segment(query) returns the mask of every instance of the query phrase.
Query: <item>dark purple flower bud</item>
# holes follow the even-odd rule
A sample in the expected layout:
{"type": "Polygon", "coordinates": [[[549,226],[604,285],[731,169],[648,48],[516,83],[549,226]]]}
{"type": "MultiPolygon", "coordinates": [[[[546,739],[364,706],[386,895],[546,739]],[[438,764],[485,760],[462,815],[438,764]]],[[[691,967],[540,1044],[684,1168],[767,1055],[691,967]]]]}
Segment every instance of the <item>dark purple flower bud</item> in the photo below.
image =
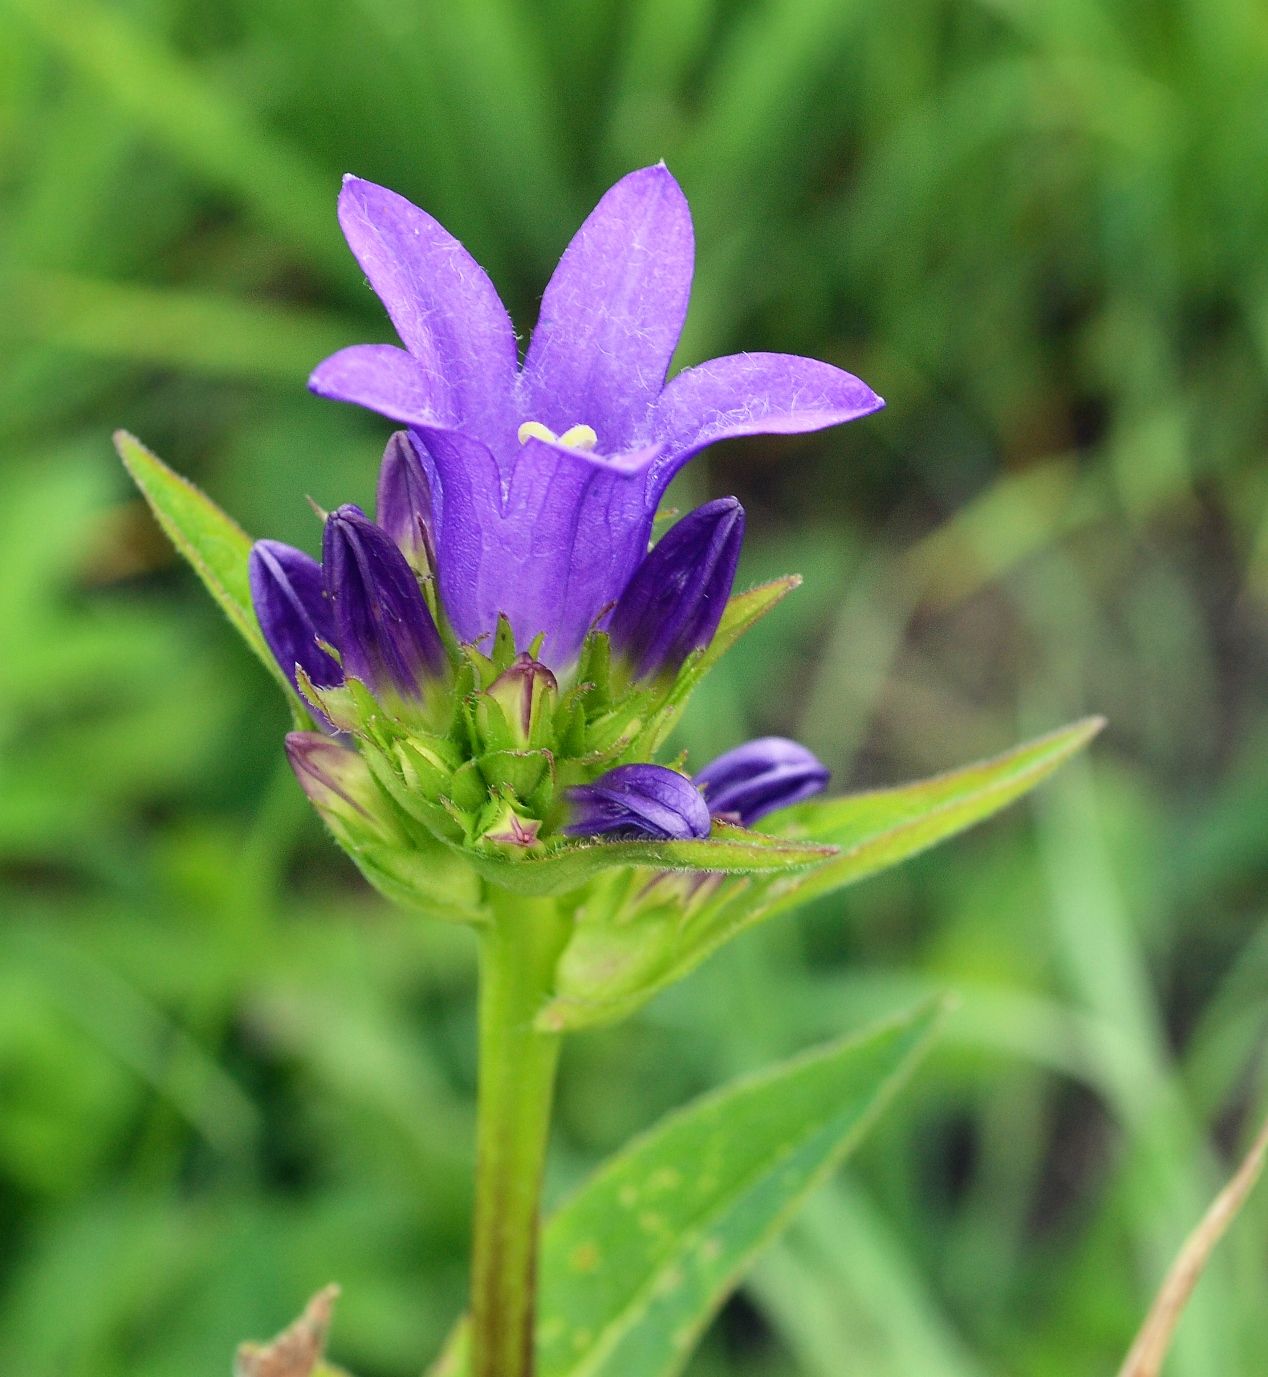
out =
{"type": "Polygon", "coordinates": [[[575,787],[567,791],[573,818],[564,831],[575,836],[603,835],[613,839],[639,839],[682,840],[708,837],[711,824],[709,810],[694,783],[687,777],[669,768],[650,764],[630,764],[614,768],[589,785],[575,787]]]}
{"type": "Polygon", "coordinates": [[[344,679],[339,663],[323,649],[321,643],[337,645],[334,612],[324,593],[321,568],[310,556],[281,542],[264,540],[256,542],[250,553],[248,569],[252,602],[265,640],[291,684],[296,687],[296,665],[301,666],[313,684],[319,687],[339,685],[344,679]]]}
{"type": "Polygon", "coordinates": [[[765,737],[750,741],[716,758],[695,776],[695,781],[702,789],[711,814],[736,816],[745,827],[769,813],[801,801],[821,791],[827,784],[831,772],[806,748],[793,740],[779,737],[765,737]]]}
{"type": "Polygon", "coordinates": [[[326,520],[323,542],[323,572],[327,596],[333,605],[336,630],[345,674],[366,684],[375,696],[394,693],[409,698],[419,698],[424,680],[441,675],[447,663],[443,645],[412,569],[391,539],[353,504],[338,507],[326,520]]]}
{"type": "Polygon", "coordinates": [[[614,651],[626,662],[633,676],[640,679],[675,672],[692,652],[708,645],[716,632],[734,581],[744,530],[744,510],[735,498],[713,501],[691,512],[670,529],[642,562],[616,604],[608,626],[614,651]]]}
{"type": "Polygon", "coordinates": [[[431,484],[418,453],[407,432],[399,431],[391,436],[385,449],[379,475],[376,499],[376,524],[386,531],[412,565],[421,572],[435,572],[434,548],[432,543],[433,513],[431,484]]]}

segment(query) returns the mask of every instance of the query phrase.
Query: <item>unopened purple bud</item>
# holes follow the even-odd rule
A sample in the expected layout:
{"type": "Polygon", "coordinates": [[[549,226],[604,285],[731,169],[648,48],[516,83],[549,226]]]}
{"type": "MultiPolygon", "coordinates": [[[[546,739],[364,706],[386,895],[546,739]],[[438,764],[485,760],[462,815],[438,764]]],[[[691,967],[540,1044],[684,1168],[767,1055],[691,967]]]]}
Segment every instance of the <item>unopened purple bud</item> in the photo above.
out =
{"type": "Polygon", "coordinates": [[[711,814],[736,816],[745,827],[769,813],[801,801],[821,791],[829,780],[830,772],[807,748],[792,740],[779,737],[765,737],[750,741],[716,758],[695,776],[695,781],[702,789],[711,814]]]}
{"type": "Polygon", "coordinates": [[[565,831],[574,836],[602,835],[614,839],[641,839],[682,840],[708,837],[711,824],[709,810],[693,781],[674,770],[653,764],[631,764],[616,767],[590,784],[572,788],[567,792],[573,816],[565,831]]]}
{"type": "Polygon", "coordinates": [[[265,640],[291,684],[296,687],[296,665],[300,665],[312,683],[320,688],[338,685],[343,681],[343,669],[320,644],[337,645],[334,612],[324,593],[321,568],[310,556],[279,541],[258,540],[250,552],[248,568],[251,598],[265,640]]]}
{"type": "Polygon", "coordinates": [[[743,508],[735,498],[723,498],[695,509],[671,528],[641,563],[613,610],[608,628],[615,653],[626,662],[634,678],[642,679],[676,671],[691,653],[708,645],[717,630],[735,578],[745,524],[743,508]]]}
{"type": "Polygon", "coordinates": [[[407,432],[399,431],[391,436],[385,449],[379,475],[376,499],[376,524],[386,532],[413,566],[423,572],[435,572],[434,548],[432,543],[433,511],[431,485],[420,458],[407,432]]]}
{"type": "Polygon", "coordinates": [[[446,663],[444,648],[412,568],[387,534],[368,520],[359,508],[349,504],[337,508],[326,520],[323,543],[323,572],[327,595],[332,604],[345,675],[361,680],[376,695],[395,693],[407,698],[420,697],[424,680],[441,675],[446,663]]]}

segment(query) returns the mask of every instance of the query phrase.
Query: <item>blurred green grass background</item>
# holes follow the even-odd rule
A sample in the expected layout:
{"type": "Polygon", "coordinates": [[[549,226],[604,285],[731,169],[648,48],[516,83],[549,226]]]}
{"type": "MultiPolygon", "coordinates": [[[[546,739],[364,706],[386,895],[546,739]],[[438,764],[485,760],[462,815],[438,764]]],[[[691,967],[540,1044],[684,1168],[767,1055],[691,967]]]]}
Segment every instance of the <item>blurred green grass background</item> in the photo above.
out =
{"type": "MultiPolygon", "coordinates": [[[[391,334],[336,230],[333,199],[345,170],[388,183],[437,214],[488,265],[525,333],[552,264],[598,192],[628,168],[666,157],[696,211],[700,270],[679,364],[748,346],[816,354],[860,373],[889,399],[888,410],[843,432],[722,447],[693,465],[680,501],[734,491],[751,510],[747,578],[798,569],[807,583],[701,691],[682,736],[696,760],[757,731],[796,733],[833,765],[839,786],[896,780],[961,762],[1093,709],[1112,729],[1031,806],[856,892],[745,938],[626,1027],[576,1038],[566,1056],[552,1195],[632,1132],[697,1090],[938,987],[964,996],[951,1036],[863,1153],[760,1266],[689,1369],[691,1377],[1074,1377],[1114,1371],[1166,1263],[1268,1104],[1268,634],[1268,398],[1268,11],[1251,0],[914,0],[897,10],[877,0],[308,0],[0,0],[0,1370],[29,1377],[181,1377],[224,1370],[237,1340],[271,1333],[322,1282],[344,1283],[334,1353],[361,1377],[418,1371],[463,1301],[472,1127],[472,954],[464,934],[433,931],[385,908],[320,835],[280,757],[284,707],[130,494],[107,443],[116,424],[137,432],[256,532],[316,545],[307,504],[369,499],[385,424],[305,394],[306,370],[335,346],[391,334]]],[[[1268,1196],[1258,1197],[1202,1280],[1168,1371],[1176,1377],[1256,1377],[1268,1370],[1268,1196]]]]}

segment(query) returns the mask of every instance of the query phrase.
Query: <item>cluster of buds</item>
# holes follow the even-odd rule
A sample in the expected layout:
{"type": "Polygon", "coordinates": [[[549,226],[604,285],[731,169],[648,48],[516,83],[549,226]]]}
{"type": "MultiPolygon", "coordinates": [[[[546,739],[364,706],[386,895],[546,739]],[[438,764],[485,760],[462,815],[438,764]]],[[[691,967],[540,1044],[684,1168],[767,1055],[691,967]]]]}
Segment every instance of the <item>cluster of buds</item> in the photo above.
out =
{"type": "Polygon", "coordinates": [[[530,649],[518,650],[509,620],[501,616],[489,647],[458,642],[435,592],[430,480],[407,432],[393,434],[382,459],[375,521],[351,505],[325,515],[321,562],[279,541],[257,541],[249,561],[250,586],[262,633],[278,664],[324,731],[291,733],[287,749],[299,780],[340,841],[351,851],[408,843],[410,821],[448,844],[515,856],[567,837],[698,839],[710,835],[713,812],[742,826],[825,785],[828,773],[803,747],[771,737],[719,757],[697,775],[642,759],[661,742],[679,711],[682,688],[713,641],[733,588],[744,527],[744,511],[733,497],[710,502],[681,519],[648,553],[600,626],[590,630],[576,662],[559,675],[530,649]]]}

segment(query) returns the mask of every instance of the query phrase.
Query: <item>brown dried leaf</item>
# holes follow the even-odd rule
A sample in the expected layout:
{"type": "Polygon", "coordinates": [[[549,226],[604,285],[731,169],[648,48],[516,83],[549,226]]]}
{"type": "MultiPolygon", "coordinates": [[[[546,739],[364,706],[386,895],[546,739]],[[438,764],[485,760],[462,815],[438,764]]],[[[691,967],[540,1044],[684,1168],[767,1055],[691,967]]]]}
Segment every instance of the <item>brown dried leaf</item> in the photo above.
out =
{"type": "Polygon", "coordinates": [[[235,1360],[234,1377],[320,1377],[325,1374],[335,1377],[335,1370],[322,1366],[325,1344],[331,1321],[333,1305],[339,1294],[339,1286],[331,1284],[316,1294],[296,1321],[267,1344],[245,1343],[239,1347],[235,1360]]]}
{"type": "Polygon", "coordinates": [[[1268,1122],[1265,1122],[1249,1151],[1227,1185],[1216,1198],[1198,1226],[1189,1236],[1168,1273],[1117,1377],[1158,1377],[1170,1347],[1174,1331],[1184,1308],[1214,1248],[1248,1197],[1262,1170],[1268,1149],[1268,1122]]]}

